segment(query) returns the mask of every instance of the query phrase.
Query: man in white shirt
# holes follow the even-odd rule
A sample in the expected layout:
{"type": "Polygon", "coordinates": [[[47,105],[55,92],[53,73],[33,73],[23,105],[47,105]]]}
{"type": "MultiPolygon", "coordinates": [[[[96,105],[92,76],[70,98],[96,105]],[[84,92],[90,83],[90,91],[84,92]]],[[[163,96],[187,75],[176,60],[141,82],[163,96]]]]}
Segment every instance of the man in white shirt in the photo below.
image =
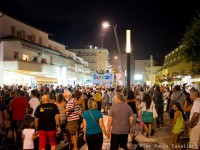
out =
{"type": "Polygon", "coordinates": [[[40,101],[39,100],[36,96],[37,95],[37,91],[36,90],[32,90],[31,93],[31,99],[29,101],[30,108],[31,106],[33,109],[33,114],[32,112],[31,116],[34,117],[34,115],[36,108],[40,105],[40,101]]]}
{"type": "Polygon", "coordinates": [[[190,135],[190,139],[189,143],[190,149],[199,149],[200,147],[200,94],[198,90],[191,90],[190,97],[192,101],[194,101],[190,114],[190,128],[191,130],[190,135]]]}

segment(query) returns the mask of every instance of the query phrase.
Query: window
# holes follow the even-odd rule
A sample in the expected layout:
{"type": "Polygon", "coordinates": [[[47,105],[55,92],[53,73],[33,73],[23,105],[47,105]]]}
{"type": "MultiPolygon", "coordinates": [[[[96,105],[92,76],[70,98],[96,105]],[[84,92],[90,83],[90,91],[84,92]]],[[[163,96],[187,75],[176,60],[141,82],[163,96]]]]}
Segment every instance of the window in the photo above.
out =
{"type": "Polygon", "coordinates": [[[15,27],[13,26],[11,26],[11,34],[14,35],[15,35],[15,27]]]}
{"type": "Polygon", "coordinates": [[[16,32],[17,36],[21,36],[21,32],[19,30],[16,32]]]}
{"type": "Polygon", "coordinates": [[[27,36],[28,40],[33,41],[31,42],[35,42],[35,35],[31,34],[33,35],[29,35],[27,36]]]}
{"type": "Polygon", "coordinates": [[[33,62],[38,62],[38,58],[39,57],[35,56],[34,55],[33,62]]]}
{"type": "Polygon", "coordinates": [[[32,39],[31,35],[29,35],[27,36],[28,40],[32,41],[30,40],[32,39]]]}
{"type": "Polygon", "coordinates": [[[31,41],[35,42],[35,35],[32,34],[31,37],[32,37],[31,41]]]}
{"type": "Polygon", "coordinates": [[[14,59],[18,59],[19,58],[18,55],[19,53],[18,52],[14,52],[14,59]]]}
{"type": "Polygon", "coordinates": [[[42,37],[39,37],[39,44],[43,45],[42,44],[42,37]]]}
{"type": "MultiPolygon", "coordinates": [[[[16,33],[17,34],[17,36],[22,37],[22,38],[25,38],[25,31],[21,30],[19,31],[18,29],[16,33]]],[[[14,32],[14,29],[13,29],[13,32],[14,32]]],[[[12,29],[11,29],[12,30],[12,29]]],[[[12,32],[12,31],[11,32],[12,32]]]]}
{"type": "Polygon", "coordinates": [[[29,61],[28,60],[28,55],[27,54],[23,54],[23,60],[29,61]]]}
{"type": "Polygon", "coordinates": [[[41,58],[41,63],[47,63],[46,60],[47,59],[41,58]]]}
{"type": "Polygon", "coordinates": [[[20,31],[20,36],[23,38],[25,38],[25,31],[21,30],[20,31]]]}

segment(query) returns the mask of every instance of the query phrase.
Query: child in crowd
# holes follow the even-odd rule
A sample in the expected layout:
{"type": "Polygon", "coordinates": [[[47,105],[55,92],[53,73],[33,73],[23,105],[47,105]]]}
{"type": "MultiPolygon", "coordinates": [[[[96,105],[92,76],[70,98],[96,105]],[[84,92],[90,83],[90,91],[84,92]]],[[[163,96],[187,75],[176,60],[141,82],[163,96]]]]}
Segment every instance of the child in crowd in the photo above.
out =
{"type": "Polygon", "coordinates": [[[184,113],[183,112],[183,111],[179,102],[175,102],[177,103],[174,103],[174,110],[175,110],[173,123],[172,124],[171,132],[173,135],[173,142],[175,149],[176,150],[181,149],[179,148],[178,147],[179,141],[181,133],[184,131],[185,127],[185,123],[186,117],[184,113]]]}
{"type": "Polygon", "coordinates": [[[28,114],[24,116],[23,122],[22,122],[21,126],[21,130],[25,129],[24,128],[25,123],[28,121],[30,121],[32,127],[33,126],[34,128],[35,119],[36,118],[31,116],[31,115],[33,112],[33,108],[31,107],[29,107],[28,112],[28,114]]]}
{"type": "Polygon", "coordinates": [[[22,133],[23,145],[23,150],[33,150],[34,148],[34,142],[33,140],[37,138],[35,137],[39,136],[35,134],[35,129],[32,129],[32,122],[29,120],[25,122],[24,125],[24,129],[22,133]]]}

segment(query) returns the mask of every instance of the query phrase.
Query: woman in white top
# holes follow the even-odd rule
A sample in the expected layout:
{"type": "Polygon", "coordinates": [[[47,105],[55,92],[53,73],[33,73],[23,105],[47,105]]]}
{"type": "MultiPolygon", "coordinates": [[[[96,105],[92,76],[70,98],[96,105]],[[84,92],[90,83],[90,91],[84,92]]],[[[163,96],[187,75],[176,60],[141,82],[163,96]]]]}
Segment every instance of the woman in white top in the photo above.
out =
{"type": "Polygon", "coordinates": [[[147,134],[147,135],[145,136],[150,137],[151,133],[152,126],[153,120],[153,108],[155,104],[154,103],[152,100],[150,95],[149,94],[145,94],[143,98],[143,100],[141,104],[140,103],[140,107],[142,110],[142,122],[144,123],[144,127],[147,134]]]}

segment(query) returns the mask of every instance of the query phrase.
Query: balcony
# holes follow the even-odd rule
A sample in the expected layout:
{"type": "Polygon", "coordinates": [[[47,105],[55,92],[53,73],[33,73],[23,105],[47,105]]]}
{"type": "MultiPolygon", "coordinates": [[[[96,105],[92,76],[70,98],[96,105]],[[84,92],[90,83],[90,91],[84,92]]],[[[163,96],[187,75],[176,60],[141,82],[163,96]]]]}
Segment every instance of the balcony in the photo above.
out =
{"type": "Polygon", "coordinates": [[[90,60],[89,63],[96,63],[98,61],[94,60],[90,60]]]}
{"type": "Polygon", "coordinates": [[[89,54],[90,53],[85,53],[81,52],[77,54],[80,56],[88,56],[89,54]]]}
{"type": "Polygon", "coordinates": [[[95,53],[89,53],[89,56],[97,56],[97,54],[95,53]]]}
{"type": "Polygon", "coordinates": [[[19,60],[13,59],[4,59],[4,69],[7,70],[22,70],[29,71],[38,72],[42,72],[42,64],[37,62],[23,60],[17,59],[19,60]]]}

